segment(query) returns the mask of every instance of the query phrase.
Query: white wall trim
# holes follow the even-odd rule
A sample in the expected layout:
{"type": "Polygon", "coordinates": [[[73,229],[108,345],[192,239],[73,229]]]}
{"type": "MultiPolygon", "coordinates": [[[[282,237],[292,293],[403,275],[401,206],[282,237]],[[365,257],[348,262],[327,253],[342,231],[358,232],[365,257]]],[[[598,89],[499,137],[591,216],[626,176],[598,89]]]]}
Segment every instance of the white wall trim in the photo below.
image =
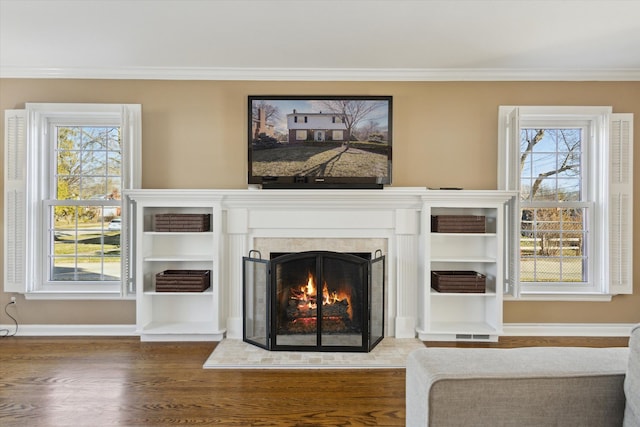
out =
{"type": "MultiPolygon", "coordinates": [[[[127,325],[66,325],[68,324],[57,325],[27,324],[29,325],[19,325],[16,336],[138,336],[135,324],[127,325]]],[[[6,329],[12,334],[16,328],[14,324],[5,324],[0,326],[0,330],[6,329]]]]}
{"type": "Polygon", "coordinates": [[[629,323],[607,323],[603,324],[581,323],[577,324],[571,323],[562,323],[558,324],[544,323],[505,323],[503,326],[503,332],[502,336],[539,336],[560,337],[564,336],[585,337],[626,337],[630,336],[630,331],[637,324],[629,323]]]}
{"type": "Polygon", "coordinates": [[[98,79],[208,80],[307,81],[640,81],[640,69],[481,69],[468,68],[450,69],[387,68],[252,68],[206,67],[134,67],[66,68],[2,66],[0,70],[0,78],[43,78],[98,79]]]}
{"type": "MultiPolygon", "coordinates": [[[[505,323],[502,336],[547,336],[551,337],[560,336],[601,337],[629,337],[631,329],[637,324],[631,323],[589,324],[585,323],[577,324],[562,323],[558,324],[514,323],[505,323]]],[[[20,325],[16,336],[138,336],[135,325],[20,325]]],[[[15,329],[15,324],[0,325],[0,329],[7,329],[12,333],[15,329]]]]}

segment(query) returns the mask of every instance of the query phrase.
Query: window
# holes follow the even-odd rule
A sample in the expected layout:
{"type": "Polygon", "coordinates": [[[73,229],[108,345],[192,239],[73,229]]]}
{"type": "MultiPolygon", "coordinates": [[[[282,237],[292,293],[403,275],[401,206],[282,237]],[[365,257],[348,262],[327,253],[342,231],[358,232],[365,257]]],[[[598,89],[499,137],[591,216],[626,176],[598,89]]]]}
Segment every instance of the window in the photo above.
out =
{"type": "Polygon", "coordinates": [[[46,296],[119,297],[128,293],[128,246],[127,207],[122,205],[122,190],[139,187],[140,173],[141,109],[139,105],[69,104],[27,104],[25,111],[6,111],[5,149],[14,176],[5,176],[5,183],[12,182],[5,195],[7,226],[17,230],[7,240],[7,266],[12,266],[9,280],[5,280],[5,290],[26,293],[29,297],[46,296]],[[22,132],[15,131],[16,126],[23,128],[22,132]]]}
{"type": "Polygon", "coordinates": [[[567,299],[631,292],[631,165],[631,115],[612,114],[610,107],[500,107],[500,189],[518,191],[519,197],[511,212],[510,261],[507,274],[510,293],[526,297],[560,298],[567,299]]]}

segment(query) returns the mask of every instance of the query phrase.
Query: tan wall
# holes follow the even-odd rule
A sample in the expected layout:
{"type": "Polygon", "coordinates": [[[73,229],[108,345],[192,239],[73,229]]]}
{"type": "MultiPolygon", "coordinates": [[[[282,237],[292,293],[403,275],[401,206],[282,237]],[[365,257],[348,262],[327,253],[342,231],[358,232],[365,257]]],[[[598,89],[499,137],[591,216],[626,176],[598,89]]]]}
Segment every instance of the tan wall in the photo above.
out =
{"type": "MultiPolygon", "coordinates": [[[[497,114],[499,105],[612,105],[615,112],[635,113],[635,201],[640,200],[640,82],[255,82],[233,81],[168,81],[0,79],[0,109],[23,108],[26,102],[93,102],[138,103],[143,104],[143,188],[246,188],[246,159],[247,95],[299,94],[392,95],[394,100],[393,185],[398,186],[459,186],[469,189],[495,189],[497,177],[497,114]]],[[[506,323],[623,323],[640,322],[640,220],[640,210],[636,201],[634,211],[635,295],[617,296],[610,303],[562,302],[506,302],[504,318],[506,323]]],[[[135,324],[135,307],[132,301],[26,301],[19,296],[17,310],[22,324],[135,324]]],[[[0,304],[4,305],[10,296],[0,292],[0,304]]],[[[9,321],[0,315],[0,324],[9,321]]]]}

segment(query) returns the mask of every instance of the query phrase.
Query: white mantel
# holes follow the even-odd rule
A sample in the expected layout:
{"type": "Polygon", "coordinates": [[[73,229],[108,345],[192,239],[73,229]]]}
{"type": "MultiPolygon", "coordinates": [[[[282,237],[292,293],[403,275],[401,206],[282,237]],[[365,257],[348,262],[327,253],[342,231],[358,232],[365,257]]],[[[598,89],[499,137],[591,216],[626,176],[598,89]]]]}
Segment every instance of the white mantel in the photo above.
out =
{"type": "MultiPolygon", "coordinates": [[[[221,282],[227,284],[228,308],[227,337],[242,338],[242,275],[241,260],[253,247],[254,239],[279,238],[336,240],[351,239],[386,239],[386,305],[386,335],[402,338],[415,336],[417,310],[418,248],[420,229],[420,212],[425,188],[387,188],[382,190],[250,190],[225,193],[222,199],[222,209],[225,215],[225,238],[228,274],[221,282]]],[[[315,250],[332,250],[326,247],[316,247],[315,250]]],[[[370,247],[371,253],[380,248],[370,247]]]]}

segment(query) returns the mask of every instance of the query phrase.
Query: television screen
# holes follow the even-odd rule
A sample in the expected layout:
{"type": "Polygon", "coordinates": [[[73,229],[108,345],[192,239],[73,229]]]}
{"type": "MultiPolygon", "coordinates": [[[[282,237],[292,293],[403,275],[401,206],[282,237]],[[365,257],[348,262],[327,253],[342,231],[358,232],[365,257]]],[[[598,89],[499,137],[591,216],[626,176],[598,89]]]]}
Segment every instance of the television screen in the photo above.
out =
{"type": "Polygon", "coordinates": [[[249,184],[261,184],[263,188],[380,188],[391,183],[392,135],[392,96],[249,96],[248,101],[248,180],[249,184]]]}

